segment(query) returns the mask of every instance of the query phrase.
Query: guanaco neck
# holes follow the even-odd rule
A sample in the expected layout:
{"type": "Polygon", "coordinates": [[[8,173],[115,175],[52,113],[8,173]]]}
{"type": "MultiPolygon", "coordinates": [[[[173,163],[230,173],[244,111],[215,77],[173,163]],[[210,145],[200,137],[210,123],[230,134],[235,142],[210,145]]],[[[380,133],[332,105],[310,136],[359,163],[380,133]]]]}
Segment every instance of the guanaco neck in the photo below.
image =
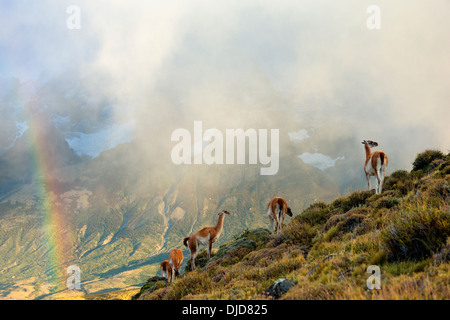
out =
{"type": "Polygon", "coordinates": [[[371,150],[369,146],[365,144],[364,147],[365,147],[366,159],[367,160],[369,159],[371,154],[371,150]]]}
{"type": "Polygon", "coordinates": [[[220,232],[221,231],[223,227],[223,223],[225,214],[223,214],[219,216],[218,221],[214,229],[218,232],[220,232]]]}

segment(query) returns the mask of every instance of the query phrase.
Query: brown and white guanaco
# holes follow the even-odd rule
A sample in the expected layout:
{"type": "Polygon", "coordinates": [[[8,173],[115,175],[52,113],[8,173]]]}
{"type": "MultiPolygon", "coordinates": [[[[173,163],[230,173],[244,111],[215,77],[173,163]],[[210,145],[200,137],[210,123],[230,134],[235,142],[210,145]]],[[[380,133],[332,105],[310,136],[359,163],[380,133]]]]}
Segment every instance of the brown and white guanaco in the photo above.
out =
{"type": "Polygon", "coordinates": [[[193,271],[195,268],[195,259],[199,252],[199,245],[208,245],[208,258],[210,258],[212,248],[212,244],[219,238],[223,228],[224,216],[231,214],[227,211],[224,210],[218,213],[219,217],[216,226],[212,227],[207,227],[203,228],[189,237],[183,238],[183,244],[190,249],[191,257],[191,266],[193,271]]]}
{"type": "Polygon", "coordinates": [[[382,192],[382,188],[384,180],[386,169],[388,165],[388,157],[384,152],[380,151],[376,151],[372,153],[370,148],[378,146],[378,143],[370,140],[363,140],[362,145],[363,143],[365,148],[366,158],[364,168],[364,172],[367,180],[368,190],[370,190],[370,177],[375,175],[376,179],[376,187],[375,189],[377,194],[382,192]]]}
{"type": "Polygon", "coordinates": [[[287,213],[292,218],[292,212],[290,208],[289,208],[285,199],[281,197],[273,197],[270,201],[267,207],[268,211],[267,213],[270,219],[273,234],[276,228],[277,235],[282,229],[284,220],[287,213]]]}
{"type": "Polygon", "coordinates": [[[179,249],[173,249],[169,254],[169,263],[172,270],[172,274],[171,281],[169,282],[173,282],[178,275],[181,268],[182,262],[184,258],[182,251],[179,249]]]}
{"type": "Polygon", "coordinates": [[[171,282],[172,274],[172,269],[168,260],[163,260],[160,266],[161,274],[161,276],[167,279],[168,282],[171,282]]]}

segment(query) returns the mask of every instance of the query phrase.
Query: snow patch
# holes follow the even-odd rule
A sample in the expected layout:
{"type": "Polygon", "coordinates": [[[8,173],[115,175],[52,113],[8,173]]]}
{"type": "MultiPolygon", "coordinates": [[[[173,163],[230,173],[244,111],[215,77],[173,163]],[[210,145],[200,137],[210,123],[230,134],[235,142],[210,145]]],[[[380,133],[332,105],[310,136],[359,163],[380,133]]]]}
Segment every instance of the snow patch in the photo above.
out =
{"type": "Polygon", "coordinates": [[[344,156],[338,157],[335,159],[333,159],[329,156],[319,153],[315,153],[311,154],[311,153],[306,152],[297,156],[305,163],[312,166],[317,168],[323,171],[334,166],[338,160],[344,160],[345,158],[344,156]]]}
{"type": "Polygon", "coordinates": [[[13,146],[18,139],[22,137],[22,136],[29,127],[26,121],[15,121],[15,125],[16,129],[9,137],[6,142],[8,144],[5,146],[0,146],[0,149],[8,150],[9,149],[13,146]]]}
{"type": "Polygon", "coordinates": [[[87,155],[93,158],[97,157],[103,152],[114,148],[120,144],[127,143],[132,141],[134,126],[130,123],[119,125],[114,125],[96,132],[88,134],[80,132],[76,132],[66,133],[66,140],[70,147],[80,156],[87,155]]]}

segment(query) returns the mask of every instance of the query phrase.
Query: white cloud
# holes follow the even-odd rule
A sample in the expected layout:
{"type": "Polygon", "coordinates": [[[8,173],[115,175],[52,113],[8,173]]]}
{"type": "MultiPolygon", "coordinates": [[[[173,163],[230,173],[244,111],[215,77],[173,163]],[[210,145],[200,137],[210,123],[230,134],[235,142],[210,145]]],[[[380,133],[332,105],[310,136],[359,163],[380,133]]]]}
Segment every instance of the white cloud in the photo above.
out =
{"type": "MultiPolygon", "coordinates": [[[[351,162],[353,146],[360,145],[359,139],[377,140],[393,161],[391,166],[405,167],[418,152],[428,147],[448,149],[450,138],[448,134],[450,66],[448,62],[450,42],[446,40],[450,22],[448,15],[450,4],[449,0],[437,0],[432,3],[416,0],[407,2],[381,0],[382,30],[367,30],[366,24],[368,4],[357,0],[343,2],[306,0],[301,2],[285,0],[275,2],[266,0],[231,1],[147,1],[129,0],[126,6],[120,1],[76,1],[81,9],[81,30],[67,30],[66,1],[46,0],[35,2],[19,0],[0,3],[0,19],[2,23],[0,34],[0,70],[2,74],[24,76],[48,72],[50,78],[69,68],[96,78],[84,86],[127,107],[113,112],[119,123],[134,121],[136,134],[145,143],[141,149],[161,155],[161,148],[170,148],[170,131],[199,119],[219,128],[256,127],[255,122],[262,128],[280,127],[279,120],[289,133],[290,143],[314,140],[323,153],[344,155],[351,162]],[[281,116],[264,107],[286,106],[286,113],[281,116]],[[302,125],[295,123],[290,111],[300,116],[302,125]],[[283,90],[286,99],[280,99],[274,88],[283,90]],[[314,128],[314,133],[301,130],[294,132],[298,127],[314,128]],[[152,148],[148,147],[148,136],[152,136],[152,148]],[[333,150],[337,144],[341,150],[333,150]],[[407,144],[408,148],[397,148],[407,144]]],[[[300,155],[307,161],[314,159],[323,171],[337,160],[319,153],[313,144],[309,154],[300,155]]]]}

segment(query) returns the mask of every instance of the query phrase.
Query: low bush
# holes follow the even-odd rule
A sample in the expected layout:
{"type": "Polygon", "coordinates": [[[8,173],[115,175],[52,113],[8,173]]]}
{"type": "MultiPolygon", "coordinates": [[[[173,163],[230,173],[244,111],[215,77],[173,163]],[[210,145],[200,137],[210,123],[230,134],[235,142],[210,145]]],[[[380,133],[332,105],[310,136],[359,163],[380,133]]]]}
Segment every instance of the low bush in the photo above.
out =
{"type": "Polygon", "coordinates": [[[396,192],[401,195],[405,195],[414,189],[415,185],[414,180],[417,174],[410,174],[404,170],[398,170],[393,172],[390,176],[386,177],[383,186],[384,191],[392,190],[396,192]]]}
{"type": "MultiPolygon", "coordinates": [[[[334,231],[327,232],[328,237],[326,238],[332,239],[328,236],[332,234],[336,235],[339,233],[343,234],[352,232],[358,227],[360,227],[369,212],[368,208],[362,207],[360,208],[355,208],[351,210],[344,214],[335,215],[330,218],[325,225],[325,230],[329,230],[333,229],[334,231]]],[[[364,230],[360,228],[360,231],[364,230]]]]}
{"type": "Polygon", "coordinates": [[[400,213],[393,219],[392,223],[383,233],[382,238],[383,244],[386,249],[390,261],[414,260],[418,260],[426,258],[430,256],[440,248],[445,243],[448,236],[450,236],[450,214],[448,209],[432,209],[423,207],[412,210],[405,211],[400,213]]]}
{"type": "Polygon", "coordinates": [[[305,210],[292,221],[298,220],[302,223],[306,223],[313,226],[325,223],[332,214],[329,206],[322,202],[318,202],[313,204],[305,210]]]}
{"type": "Polygon", "coordinates": [[[153,292],[158,289],[168,286],[168,283],[166,279],[162,277],[156,276],[149,278],[146,283],[142,286],[140,292],[131,298],[134,300],[138,299],[143,293],[144,293],[148,294],[153,292]]]}
{"type": "Polygon", "coordinates": [[[404,179],[408,178],[409,173],[407,172],[409,171],[403,170],[397,170],[395,171],[389,176],[396,179],[404,179]]]}
{"type": "Polygon", "coordinates": [[[334,208],[340,209],[342,212],[346,212],[353,208],[365,205],[368,199],[372,196],[374,191],[357,191],[346,197],[341,197],[335,200],[331,205],[334,208]]]}
{"type": "Polygon", "coordinates": [[[400,204],[400,200],[396,198],[386,197],[384,197],[377,201],[376,208],[378,209],[385,208],[389,209],[397,206],[400,204]]]}
{"type": "Polygon", "coordinates": [[[431,165],[435,159],[444,159],[445,155],[439,150],[434,150],[430,149],[416,155],[416,158],[413,163],[413,171],[416,171],[421,170],[425,172],[431,171],[432,167],[431,165]]]}
{"type": "Polygon", "coordinates": [[[170,300],[178,300],[189,294],[199,294],[209,292],[213,287],[213,283],[210,277],[205,276],[205,275],[197,270],[186,275],[181,279],[172,284],[173,289],[169,294],[167,298],[170,300]]]}
{"type": "Polygon", "coordinates": [[[317,228],[313,227],[307,223],[302,222],[298,219],[293,219],[290,224],[283,229],[281,233],[278,237],[282,239],[280,242],[285,242],[291,244],[295,244],[301,246],[305,248],[309,248],[312,244],[312,239],[316,236],[317,232],[317,228]]]}

